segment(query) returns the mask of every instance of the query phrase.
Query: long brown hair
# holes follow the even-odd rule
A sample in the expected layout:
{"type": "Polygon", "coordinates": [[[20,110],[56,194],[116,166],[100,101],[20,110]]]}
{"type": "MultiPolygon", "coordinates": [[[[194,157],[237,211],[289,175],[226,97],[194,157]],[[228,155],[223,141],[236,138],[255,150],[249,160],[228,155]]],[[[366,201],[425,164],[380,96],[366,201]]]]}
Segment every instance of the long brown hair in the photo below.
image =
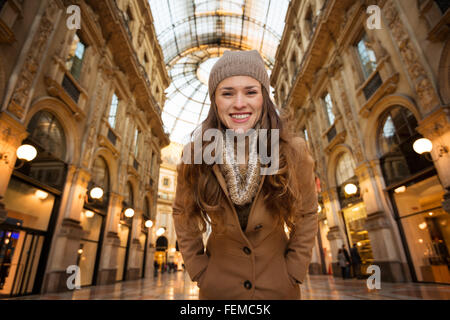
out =
{"type": "MultiPolygon", "coordinates": [[[[292,144],[293,135],[288,130],[284,122],[277,113],[275,107],[266,90],[262,87],[263,103],[260,121],[260,129],[268,129],[268,148],[270,144],[270,129],[279,129],[279,169],[277,174],[266,176],[261,191],[268,209],[280,223],[285,222],[290,231],[293,227],[294,213],[293,208],[298,207],[300,199],[300,192],[295,171],[295,162],[299,156],[292,144]]],[[[184,218],[189,219],[196,219],[199,223],[201,232],[206,232],[206,222],[211,223],[213,229],[223,232],[223,207],[226,199],[212,170],[212,165],[204,164],[194,164],[194,150],[193,143],[190,144],[192,160],[190,164],[180,163],[178,167],[178,183],[182,184],[178,190],[183,195],[176,195],[184,199],[184,218]]],[[[202,123],[198,132],[202,136],[206,130],[214,128],[221,130],[226,129],[219,118],[214,93],[211,100],[211,107],[207,117],[202,123]]],[[[209,142],[202,141],[202,152],[209,142]]]]}

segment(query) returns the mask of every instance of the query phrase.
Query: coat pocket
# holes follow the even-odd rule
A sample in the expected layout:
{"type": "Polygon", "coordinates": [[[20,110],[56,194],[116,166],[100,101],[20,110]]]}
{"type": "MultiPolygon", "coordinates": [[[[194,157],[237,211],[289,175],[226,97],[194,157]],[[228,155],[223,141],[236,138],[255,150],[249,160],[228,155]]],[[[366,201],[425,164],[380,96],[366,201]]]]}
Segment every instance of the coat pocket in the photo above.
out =
{"type": "Polygon", "coordinates": [[[283,265],[285,278],[287,278],[287,279],[291,285],[295,287],[298,286],[298,282],[297,284],[295,280],[288,272],[287,266],[286,259],[283,259],[283,265]]]}

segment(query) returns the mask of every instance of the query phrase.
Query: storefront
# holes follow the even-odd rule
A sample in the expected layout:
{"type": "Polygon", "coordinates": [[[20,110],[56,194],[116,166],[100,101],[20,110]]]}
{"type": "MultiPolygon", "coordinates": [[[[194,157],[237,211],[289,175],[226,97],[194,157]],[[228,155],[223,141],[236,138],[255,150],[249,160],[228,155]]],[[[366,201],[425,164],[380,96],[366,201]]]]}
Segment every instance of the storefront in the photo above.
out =
{"type": "Polygon", "coordinates": [[[77,263],[80,267],[81,275],[81,286],[87,286],[96,284],[102,245],[102,241],[105,227],[105,219],[107,212],[109,201],[109,171],[105,160],[101,157],[97,157],[94,161],[91,174],[91,180],[88,185],[88,190],[81,215],[80,223],[83,229],[83,234],[78,251],[78,256],[77,263]]]}
{"type": "Polygon", "coordinates": [[[427,159],[425,155],[420,155],[413,150],[413,143],[422,136],[416,132],[417,122],[412,113],[406,108],[396,106],[383,115],[378,141],[382,156],[380,160],[386,185],[386,190],[389,194],[407,258],[413,281],[425,282],[450,283],[450,257],[449,253],[450,237],[450,221],[449,214],[442,209],[442,199],[445,192],[439,180],[431,158],[427,159]]]}
{"type": "MultiPolygon", "coordinates": [[[[372,264],[374,260],[372,248],[368,232],[365,227],[367,216],[364,203],[360,195],[360,190],[358,178],[355,174],[355,164],[352,156],[348,153],[344,153],[340,157],[337,163],[336,172],[336,177],[338,197],[341,208],[341,217],[345,228],[346,240],[346,248],[348,253],[355,243],[361,259],[361,270],[358,271],[363,275],[367,273],[367,267],[372,264]]],[[[356,272],[352,270],[353,274],[356,272]]]]}
{"type": "Polygon", "coordinates": [[[66,138],[62,127],[54,115],[46,111],[40,111],[33,116],[27,129],[30,134],[22,143],[34,146],[37,151],[36,157],[30,162],[17,161],[4,198],[5,206],[7,210],[7,220],[0,225],[0,297],[16,296],[39,293],[41,288],[49,251],[61,200],[61,196],[67,174],[66,155],[66,138]]]}

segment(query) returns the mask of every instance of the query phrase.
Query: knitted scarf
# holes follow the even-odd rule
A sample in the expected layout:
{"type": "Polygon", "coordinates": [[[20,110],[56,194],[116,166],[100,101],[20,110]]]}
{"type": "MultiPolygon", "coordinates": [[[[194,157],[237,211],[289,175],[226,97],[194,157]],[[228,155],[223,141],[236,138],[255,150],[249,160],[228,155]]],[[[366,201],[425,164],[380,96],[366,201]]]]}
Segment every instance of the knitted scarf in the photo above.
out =
{"type": "Polygon", "coordinates": [[[242,206],[251,203],[257,192],[259,184],[261,178],[260,173],[260,163],[257,150],[257,145],[256,130],[254,136],[250,137],[248,161],[244,168],[240,167],[234,154],[234,141],[227,141],[224,134],[223,153],[223,163],[220,167],[226,181],[231,200],[236,206],[242,206]]]}

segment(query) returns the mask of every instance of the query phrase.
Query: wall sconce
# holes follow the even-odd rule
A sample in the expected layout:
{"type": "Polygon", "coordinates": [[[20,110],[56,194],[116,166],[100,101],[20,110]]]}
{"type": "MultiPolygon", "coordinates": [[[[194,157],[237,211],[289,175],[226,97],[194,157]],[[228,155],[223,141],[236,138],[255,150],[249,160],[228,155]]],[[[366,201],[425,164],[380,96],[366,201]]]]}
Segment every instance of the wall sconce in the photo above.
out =
{"type": "Polygon", "coordinates": [[[95,187],[91,189],[90,193],[89,193],[91,198],[95,200],[101,199],[104,193],[102,188],[98,187],[95,187]]]}
{"type": "Polygon", "coordinates": [[[163,235],[165,233],[165,229],[164,227],[160,227],[156,232],[156,235],[159,236],[163,235]]]}
{"type": "MultiPolygon", "coordinates": [[[[27,144],[23,144],[16,150],[16,154],[17,158],[20,162],[18,166],[14,166],[14,169],[18,169],[22,167],[23,166],[25,162],[29,162],[33,160],[37,155],[37,151],[35,147],[31,145],[27,144]]],[[[0,153],[0,160],[2,160],[7,164],[9,163],[8,154],[6,153],[0,153]]]]}
{"type": "Polygon", "coordinates": [[[124,215],[128,218],[132,218],[134,216],[134,212],[135,213],[133,208],[126,208],[124,211],[124,215]]]}
{"type": "Polygon", "coordinates": [[[153,222],[150,220],[146,220],[145,223],[145,227],[150,228],[153,226],[153,222]]]}
{"type": "MultiPolygon", "coordinates": [[[[430,161],[434,161],[431,157],[430,152],[431,152],[433,148],[433,144],[432,143],[429,139],[425,138],[421,138],[416,140],[413,144],[413,148],[415,152],[419,154],[424,154],[425,152],[425,157],[430,161]]],[[[438,151],[438,156],[441,157],[449,152],[448,147],[443,145],[439,145],[438,147],[437,145],[438,151]]]]}
{"type": "Polygon", "coordinates": [[[358,190],[356,185],[352,183],[349,183],[345,185],[344,190],[347,195],[353,195],[357,193],[357,189],[358,190]]]}

